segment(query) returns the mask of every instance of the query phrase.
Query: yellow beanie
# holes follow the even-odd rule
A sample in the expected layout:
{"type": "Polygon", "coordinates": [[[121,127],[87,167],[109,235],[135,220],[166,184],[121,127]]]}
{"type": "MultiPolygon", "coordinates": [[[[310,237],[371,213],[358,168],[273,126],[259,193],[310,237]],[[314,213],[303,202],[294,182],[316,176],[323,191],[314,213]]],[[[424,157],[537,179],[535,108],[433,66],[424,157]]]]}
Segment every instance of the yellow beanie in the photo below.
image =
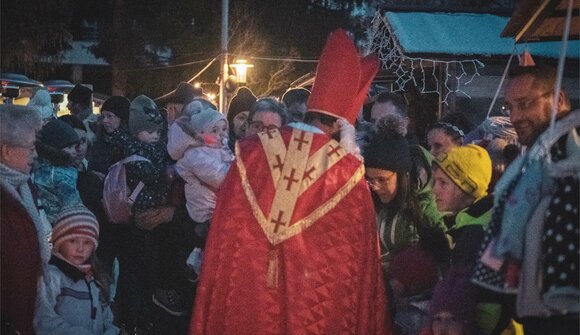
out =
{"type": "Polygon", "coordinates": [[[443,153],[435,157],[434,161],[443,171],[448,176],[465,192],[471,195],[477,200],[487,195],[487,189],[491,179],[492,173],[492,165],[490,157],[486,150],[478,145],[469,144],[464,146],[454,147],[447,153],[443,153]]]}

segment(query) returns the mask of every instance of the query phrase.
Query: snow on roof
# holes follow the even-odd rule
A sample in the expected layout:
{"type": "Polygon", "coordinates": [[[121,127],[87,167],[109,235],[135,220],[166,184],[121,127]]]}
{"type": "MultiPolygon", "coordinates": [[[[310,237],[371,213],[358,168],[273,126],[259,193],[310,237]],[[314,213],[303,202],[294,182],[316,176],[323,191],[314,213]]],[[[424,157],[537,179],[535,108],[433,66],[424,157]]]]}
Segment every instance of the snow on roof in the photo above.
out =
{"type": "MultiPolygon", "coordinates": [[[[513,51],[515,39],[499,37],[510,18],[488,14],[454,13],[394,12],[387,12],[385,16],[398,40],[404,54],[439,54],[468,56],[472,55],[489,57],[494,56],[509,56],[513,51]]],[[[559,57],[561,42],[537,42],[517,45],[518,54],[527,47],[532,56],[538,56],[555,58],[559,57]]],[[[580,58],[580,41],[568,41],[567,58],[580,58]]]]}
{"type": "Polygon", "coordinates": [[[101,58],[97,58],[89,49],[97,44],[97,42],[83,41],[75,41],[71,43],[71,49],[64,51],[62,57],[62,64],[71,64],[94,65],[110,65],[107,61],[101,58]]]}

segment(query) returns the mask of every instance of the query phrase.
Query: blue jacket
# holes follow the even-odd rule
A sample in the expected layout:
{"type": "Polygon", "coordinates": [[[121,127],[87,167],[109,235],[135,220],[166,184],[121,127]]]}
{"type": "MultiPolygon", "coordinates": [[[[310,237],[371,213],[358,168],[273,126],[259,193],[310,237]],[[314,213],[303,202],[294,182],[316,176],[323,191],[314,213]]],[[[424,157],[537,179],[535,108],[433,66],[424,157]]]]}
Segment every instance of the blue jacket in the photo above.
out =
{"type": "Polygon", "coordinates": [[[62,208],[66,206],[74,206],[82,203],[77,187],[77,182],[78,174],[77,169],[71,166],[62,166],[54,165],[44,159],[40,159],[38,166],[34,169],[33,181],[38,190],[38,195],[42,200],[47,217],[52,226],[54,221],[62,208]]]}
{"type": "Polygon", "coordinates": [[[113,315],[108,302],[103,299],[100,293],[100,288],[95,280],[87,280],[82,272],[72,265],[54,256],[49,263],[48,274],[48,280],[40,282],[34,325],[37,334],[50,335],[108,335],[119,334],[120,330],[113,324],[113,315]]]}

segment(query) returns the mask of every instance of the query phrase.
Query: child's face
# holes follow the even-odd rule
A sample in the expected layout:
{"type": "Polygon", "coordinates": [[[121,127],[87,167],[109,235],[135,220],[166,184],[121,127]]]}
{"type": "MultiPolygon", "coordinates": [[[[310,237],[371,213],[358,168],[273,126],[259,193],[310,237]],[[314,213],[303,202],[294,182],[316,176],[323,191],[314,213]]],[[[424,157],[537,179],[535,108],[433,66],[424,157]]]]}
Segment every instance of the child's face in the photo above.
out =
{"type": "Polygon", "coordinates": [[[459,320],[456,319],[454,315],[448,312],[438,312],[433,318],[431,327],[432,329],[433,335],[465,335],[463,323],[459,320]]]}
{"type": "Polygon", "coordinates": [[[228,125],[226,121],[227,120],[221,120],[217,122],[216,122],[209,132],[209,134],[215,136],[221,143],[223,139],[228,137],[228,125]]]}
{"type": "Polygon", "coordinates": [[[79,160],[80,162],[85,157],[80,157],[82,156],[81,149],[81,145],[80,140],[79,142],[71,145],[62,149],[62,151],[68,155],[71,159],[74,165],[78,165],[79,160]]]}
{"type": "Polygon", "coordinates": [[[160,132],[159,130],[155,130],[151,131],[143,130],[137,134],[137,139],[142,142],[147,143],[156,143],[159,141],[160,137],[160,132]]]}
{"type": "Polygon", "coordinates": [[[76,237],[64,241],[59,251],[62,256],[71,263],[75,265],[80,265],[85,264],[93,252],[94,250],[94,246],[93,242],[89,239],[84,237],[76,237]]]}
{"type": "Polygon", "coordinates": [[[471,205],[473,202],[473,198],[456,185],[451,178],[450,178],[439,168],[435,167],[433,171],[433,177],[434,181],[433,186],[433,194],[439,211],[446,212],[456,213],[471,205]]]}

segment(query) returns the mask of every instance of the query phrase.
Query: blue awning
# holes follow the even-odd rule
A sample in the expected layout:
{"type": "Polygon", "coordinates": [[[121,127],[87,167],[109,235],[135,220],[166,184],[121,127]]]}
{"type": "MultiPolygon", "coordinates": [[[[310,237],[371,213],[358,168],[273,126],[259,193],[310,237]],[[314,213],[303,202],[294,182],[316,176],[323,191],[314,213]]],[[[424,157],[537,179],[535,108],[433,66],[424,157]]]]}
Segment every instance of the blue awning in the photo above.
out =
{"type": "MultiPolygon", "coordinates": [[[[532,56],[559,58],[561,42],[542,42],[515,44],[515,39],[499,37],[510,18],[489,14],[453,13],[398,12],[386,12],[385,17],[399,43],[401,50],[405,55],[418,54],[432,54],[434,58],[438,54],[444,55],[484,57],[505,56],[511,55],[516,45],[517,53],[521,53],[526,47],[532,56]]],[[[576,40],[568,42],[567,58],[580,58],[580,41],[576,40]]]]}

